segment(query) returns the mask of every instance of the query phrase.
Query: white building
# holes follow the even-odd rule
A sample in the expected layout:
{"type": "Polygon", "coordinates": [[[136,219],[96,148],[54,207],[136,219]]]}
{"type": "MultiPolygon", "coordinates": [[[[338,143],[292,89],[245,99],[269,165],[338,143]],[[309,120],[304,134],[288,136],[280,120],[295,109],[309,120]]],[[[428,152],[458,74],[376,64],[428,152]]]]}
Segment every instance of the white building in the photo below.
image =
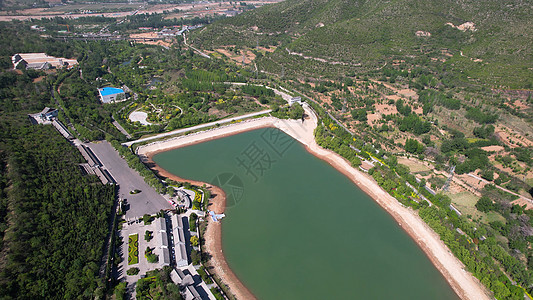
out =
{"type": "Polygon", "coordinates": [[[159,262],[161,266],[169,266],[170,264],[170,256],[168,246],[168,242],[167,229],[166,222],[164,217],[160,218],[159,218],[155,221],[156,223],[156,234],[158,237],[160,242],[160,246],[157,249],[158,254],[159,258],[159,262]]]}
{"type": "Polygon", "coordinates": [[[99,93],[99,96],[102,103],[110,103],[122,101],[126,100],[125,91],[119,88],[107,87],[105,87],[103,88],[98,89],[99,93]]]}
{"type": "Polygon", "coordinates": [[[46,55],[46,53],[17,53],[12,56],[12,61],[14,69],[15,69],[20,65],[24,66],[27,69],[33,69],[44,70],[54,68],[61,68],[65,67],[70,68],[78,63],[76,59],[57,58],[55,57],[46,55]]]}
{"type": "Polygon", "coordinates": [[[290,106],[291,106],[295,103],[297,103],[301,105],[302,105],[302,101],[301,97],[292,97],[292,98],[288,100],[289,107],[290,106]]]}
{"type": "Polygon", "coordinates": [[[174,237],[174,246],[176,265],[178,267],[184,267],[188,265],[187,253],[185,243],[185,236],[183,228],[183,223],[182,218],[178,215],[171,215],[172,227],[172,233],[174,237]]]}

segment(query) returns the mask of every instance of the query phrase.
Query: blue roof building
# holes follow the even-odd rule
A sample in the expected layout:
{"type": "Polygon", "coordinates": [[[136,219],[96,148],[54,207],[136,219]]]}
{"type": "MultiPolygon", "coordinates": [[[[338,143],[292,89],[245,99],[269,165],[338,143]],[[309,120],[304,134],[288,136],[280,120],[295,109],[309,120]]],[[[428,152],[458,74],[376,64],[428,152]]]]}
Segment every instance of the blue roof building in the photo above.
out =
{"type": "Polygon", "coordinates": [[[126,99],[124,90],[123,90],[119,88],[109,87],[106,87],[98,89],[99,93],[100,99],[103,103],[110,103],[124,100],[126,99]]]}

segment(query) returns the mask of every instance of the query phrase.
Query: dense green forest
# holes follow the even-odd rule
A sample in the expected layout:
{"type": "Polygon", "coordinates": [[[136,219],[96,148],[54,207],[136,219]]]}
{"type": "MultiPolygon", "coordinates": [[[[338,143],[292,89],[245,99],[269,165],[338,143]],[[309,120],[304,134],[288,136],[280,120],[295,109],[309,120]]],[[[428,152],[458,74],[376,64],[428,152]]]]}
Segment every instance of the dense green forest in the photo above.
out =
{"type": "Polygon", "coordinates": [[[76,149],[71,145],[51,126],[32,126],[23,115],[15,116],[2,113],[0,148],[2,155],[2,197],[0,214],[3,239],[0,278],[0,294],[8,298],[28,297],[47,298],[91,298],[97,293],[99,264],[103,251],[104,240],[108,232],[108,218],[115,194],[114,186],[103,186],[96,176],[83,175],[78,165],[83,159],[76,149]]]}

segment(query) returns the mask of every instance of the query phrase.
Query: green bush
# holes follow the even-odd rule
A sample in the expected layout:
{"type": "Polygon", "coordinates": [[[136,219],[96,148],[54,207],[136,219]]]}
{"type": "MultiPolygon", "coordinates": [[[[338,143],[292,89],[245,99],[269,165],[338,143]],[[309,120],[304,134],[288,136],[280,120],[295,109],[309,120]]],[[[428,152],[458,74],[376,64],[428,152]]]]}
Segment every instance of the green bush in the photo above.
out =
{"type": "Polygon", "coordinates": [[[197,215],[193,213],[189,216],[189,227],[190,231],[196,231],[196,225],[197,215]]]}
{"type": "Polygon", "coordinates": [[[199,265],[201,261],[201,254],[200,252],[193,249],[191,252],[191,256],[192,264],[195,265],[199,265]]]}
{"type": "Polygon", "coordinates": [[[207,274],[204,267],[202,266],[198,269],[197,270],[198,274],[200,275],[202,279],[206,284],[210,284],[213,283],[213,282],[209,276],[207,274]]]}
{"type": "Polygon", "coordinates": [[[144,235],[145,240],[149,242],[153,237],[152,232],[153,231],[146,230],[145,233],[145,237],[144,235]]]}
{"type": "Polygon", "coordinates": [[[214,287],[213,286],[210,290],[214,296],[217,300],[223,300],[225,299],[221,292],[220,292],[218,288],[214,287]]]}
{"type": "Polygon", "coordinates": [[[126,273],[131,276],[132,275],[137,275],[139,272],[140,271],[139,268],[135,267],[133,268],[128,269],[126,273]]]}

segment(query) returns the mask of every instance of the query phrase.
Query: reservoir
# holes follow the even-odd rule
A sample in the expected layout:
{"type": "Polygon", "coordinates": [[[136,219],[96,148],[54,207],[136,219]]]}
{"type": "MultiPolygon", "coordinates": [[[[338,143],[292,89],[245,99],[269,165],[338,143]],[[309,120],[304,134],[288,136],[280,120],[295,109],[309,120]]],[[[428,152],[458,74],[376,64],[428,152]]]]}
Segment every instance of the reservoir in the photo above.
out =
{"type": "Polygon", "coordinates": [[[221,186],[228,195],[226,217],[222,221],[222,238],[224,253],[229,265],[242,282],[260,299],[459,299],[443,277],[415,243],[383,209],[346,177],[328,164],[307,152],[303,146],[278,129],[267,128],[248,132],[158,154],[153,159],[159,166],[180,177],[212,183],[221,186]]]}

